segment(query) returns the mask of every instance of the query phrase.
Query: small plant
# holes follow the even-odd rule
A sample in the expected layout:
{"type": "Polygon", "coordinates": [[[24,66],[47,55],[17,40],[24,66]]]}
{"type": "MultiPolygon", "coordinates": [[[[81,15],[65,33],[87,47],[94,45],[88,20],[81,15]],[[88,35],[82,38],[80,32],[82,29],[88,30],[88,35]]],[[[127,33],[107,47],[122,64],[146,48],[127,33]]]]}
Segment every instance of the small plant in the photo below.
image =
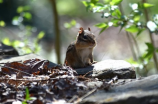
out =
{"type": "Polygon", "coordinates": [[[30,96],[28,88],[26,86],[26,95],[25,100],[21,103],[23,104],[27,104],[27,101],[32,100],[32,98],[30,96]]]}
{"type": "Polygon", "coordinates": [[[2,42],[7,45],[12,46],[17,49],[20,54],[21,55],[31,53],[35,53],[39,52],[39,51],[41,47],[39,46],[39,42],[44,36],[45,34],[42,30],[37,36],[35,39],[31,40],[30,41],[28,36],[25,36],[25,38],[21,40],[13,40],[13,41],[8,38],[6,38],[2,39],[2,42]]]}
{"type": "MultiPolygon", "coordinates": [[[[21,33],[17,35],[18,37],[18,39],[14,40],[12,40],[7,37],[2,39],[1,41],[5,44],[11,46],[12,46],[17,49],[20,55],[31,53],[35,53],[39,52],[40,48],[39,43],[40,40],[44,37],[45,33],[44,31],[40,31],[36,37],[34,38],[30,38],[30,36],[33,36],[35,34],[36,30],[36,28],[28,25],[24,25],[24,23],[31,21],[32,17],[32,14],[30,12],[30,8],[31,10],[30,6],[26,5],[27,6],[19,6],[16,11],[17,11],[18,15],[14,16],[12,20],[12,24],[15,26],[17,26],[19,28],[21,33]]],[[[0,21],[0,27],[2,28],[6,26],[6,25],[5,21],[1,20],[0,21]]],[[[1,3],[3,3],[3,0],[1,0],[0,4],[1,3]]]]}

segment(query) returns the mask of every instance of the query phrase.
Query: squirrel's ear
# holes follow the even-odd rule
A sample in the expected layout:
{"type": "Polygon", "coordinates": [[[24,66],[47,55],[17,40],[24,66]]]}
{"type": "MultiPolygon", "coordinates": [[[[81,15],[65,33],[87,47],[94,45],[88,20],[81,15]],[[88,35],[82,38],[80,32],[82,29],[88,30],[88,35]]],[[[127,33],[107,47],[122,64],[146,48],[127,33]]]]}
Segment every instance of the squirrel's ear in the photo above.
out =
{"type": "Polygon", "coordinates": [[[83,34],[84,32],[84,31],[82,27],[80,27],[79,34],[83,34]]]}
{"type": "Polygon", "coordinates": [[[88,26],[88,30],[91,31],[91,30],[88,26]]]}

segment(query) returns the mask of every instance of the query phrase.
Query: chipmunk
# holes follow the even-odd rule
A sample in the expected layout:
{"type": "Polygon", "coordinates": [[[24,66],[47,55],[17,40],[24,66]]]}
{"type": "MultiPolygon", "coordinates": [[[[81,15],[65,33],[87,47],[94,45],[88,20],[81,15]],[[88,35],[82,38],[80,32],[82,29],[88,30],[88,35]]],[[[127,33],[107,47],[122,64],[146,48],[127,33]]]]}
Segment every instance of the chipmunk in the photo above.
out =
{"type": "Polygon", "coordinates": [[[94,37],[93,33],[91,33],[91,29],[89,27],[88,30],[85,30],[81,27],[79,31],[76,39],[74,43],[70,44],[67,49],[65,61],[64,63],[68,66],[72,67],[73,68],[79,68],[89,66],[96,62],[94,62],[92,52],[93,54],[93,49],[96,45],[95,35],[94,37]]]}

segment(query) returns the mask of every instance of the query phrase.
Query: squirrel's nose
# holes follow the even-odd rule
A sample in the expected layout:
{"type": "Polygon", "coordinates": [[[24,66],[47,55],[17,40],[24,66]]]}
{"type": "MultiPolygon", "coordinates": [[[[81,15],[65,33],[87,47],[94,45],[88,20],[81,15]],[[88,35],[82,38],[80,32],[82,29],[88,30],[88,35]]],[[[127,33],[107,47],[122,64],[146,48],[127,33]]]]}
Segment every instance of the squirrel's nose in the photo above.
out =
{"type": "Polygon", "coordinates": [[[95,41],[93,39],[92,44],[95,44],[95,41]]]}

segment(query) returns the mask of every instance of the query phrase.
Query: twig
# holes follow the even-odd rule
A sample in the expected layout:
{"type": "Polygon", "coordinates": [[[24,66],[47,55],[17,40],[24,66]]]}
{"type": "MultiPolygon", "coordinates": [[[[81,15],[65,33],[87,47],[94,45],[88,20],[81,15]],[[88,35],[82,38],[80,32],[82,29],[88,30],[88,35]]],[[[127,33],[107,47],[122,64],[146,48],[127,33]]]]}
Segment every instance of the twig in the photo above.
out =
{"type": "Polygon", "coordinates": [[[68,102],[69,103],[71,103],[79,97],[76,95],[72,97],[68,102]]]}
{"type": "Polygon", "coordinates": [[[92,72],[94,72],[92,71],[94,70],[90,71],[83,75],[84,78],[87,74],[88,74],[92,72]]]}
{"type": "MultiPolygon", "coordinates": [[[[138,60],[135,52],[133,44],[131,40],[132,40],[129,33],[127,32],[126,31],[126,35],[128,39],[131,50],[134,60],[138,60]]],[[[131,35],[132,35],[132,34],[131,33],[131,35]]]]}
{"type": "MultiPolygon", "coordinates": [[[[78,104],[80,102],[85,98],[90,95],[94,93],[98,88],[95,88],[93,89],[83,96],[78,99],[78,100],[74,102],[74,104],[78,104]]],[[[105,83],[108,85],[108,89],[110,85],[116,82],[117,82],[118,78],[116,75],[115,77],[111,79],[108,83],[105,83]]],[[[75,99],[74,97],[73,99],[75,99]]],[[[71,101],[72,101],[72,100],[71,99],[71,101]]]]}
{"type": "Polygon", "coordinates": [[[86,94],[78,99],[78,100],[74,102],[74,104],[78,104],[80,102],[85,98],[93,93],[98,89],[96,88],[90,91],[86,94]]]}

